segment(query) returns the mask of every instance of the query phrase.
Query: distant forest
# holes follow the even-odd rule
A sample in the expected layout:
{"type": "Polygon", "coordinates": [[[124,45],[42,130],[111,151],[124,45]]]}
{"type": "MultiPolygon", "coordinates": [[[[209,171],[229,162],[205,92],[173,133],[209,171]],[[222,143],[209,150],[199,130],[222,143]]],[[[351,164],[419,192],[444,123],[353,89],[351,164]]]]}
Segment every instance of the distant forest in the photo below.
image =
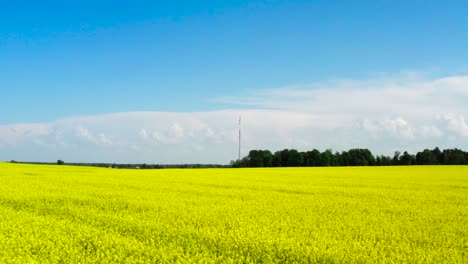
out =
{"type": "Polygon", "coordinates": [[[56,162],[19,162],[11,159],[10,163],[30,164],[41,165],[58,165],[79,166],[100,167],[104,168],[125,169],[154,169],[177,168],[223,168],[230,167],[230,165],[210,164],[157,164],[135,163],[131,164],[127,163],[67,163],[63,160],[59,160],[56,162]]]}
{"type": "Polygon", "coordinates": [[[232,161],[230,167],[317,167],[340,166],[382,166],[405,165],[468,165],[468,153],[458,149],[446,149],[442,151],[437,147],[432,150],[426,149],[417,153],[414,155],[410,154],[406,151],[402,153],[397,150],[393,157],[381,155],[375,157],[369,149],[353,149],[341,152],[333,152],[329,150],[322,152],[316,149],[305,152],[301,152],[294,149],[286,149],[273,153],[268,150],[253,150],[249,152],[248,156],[236,161],[232,161]]]}
{"type": "Polygon", "coordinates": [[[35,162],[19,162],[12,160],[11,163],[72,165],[70,166],[90,166],[120,169],[154,169],[177,168],[225,168],[258,167],[319,167],[342,166],[384,166],[407,165],[468,165],[468,152],[458,149],[446,149],[442,151],[437,147],[432,150],[426,149],[413,155],[405,151],[403,153],[396,151],[392,157],[383,155],[378,156],[374,156],[370,150],[357,148],[341,152],[334,152],[331,150],[326,150],[322,152],[316,149],[310,151],[302,152],[292,149],[286,149],[273,153],[268,150],[251,150],[248,155],[240,160],[231,161],[229,165],[213,164],[127,164],[105,163],[66,163],[61,160],[53,163],[35,162]]]}

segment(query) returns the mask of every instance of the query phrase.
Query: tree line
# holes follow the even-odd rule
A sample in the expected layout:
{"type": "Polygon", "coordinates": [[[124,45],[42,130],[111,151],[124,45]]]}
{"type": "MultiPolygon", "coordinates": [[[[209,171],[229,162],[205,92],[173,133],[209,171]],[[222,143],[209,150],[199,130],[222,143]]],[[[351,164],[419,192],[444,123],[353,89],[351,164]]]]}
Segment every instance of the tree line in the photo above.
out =
{"type": "Polygon", "coordinates": [[[418,152],[414,155],[407,152],[396,151],[393,156],[378,155],[374,156],[370,150],[358,148],[340,152],[334,152],[329,149],[322,152],[316,149],[309,151],[303,152],[293,149],[286,149],[273,153],[268,150],[251,150],[247,156],[239,160],[230,162],[231,167],[317,167],[340,166],[383,166],[406,165],[468,165],[468,152],[458,149],[445,149],[442,151],[437,147],[432,150],[428,149],[418,152]]]}
{"type": "Polygon", "coordinates": [[[80,166],[89,166],[126,169],[154,169],[177,168],[225,168],[232,167],[236,168],[243,167],[318,167],[341,166],[383,166],[406,165],[468,165],[468,152],[456,148],[441,150],[437,147],[432,150],[428,149],[418,152],[414,155],[407,152],[396,151],[393,156],[377,155],[375,157],[369,149],[356,148],[340,152],[334,152],[329,149],[322,152],[316,149],[309,151],[302,152],[294,149],[286,149],[273,153],[268,150],[251,150],[248,155],[240,160],[232,161],[229,165],[213,164],[128,164],[104,163],[66,163],[62,160],[58,160],[56,163],[40,162],[19,162],[12,160],[11,163],[44,164],[49,164],[80,166]]]}
{"type": "Polygon", "coordinates": [[[11,159],[10,163],[28,164],[43,165],[62,165],[75,166],[98,167],[104,168],[123,169],[156,169],[179,168],[188,168],[186,169],[195,168],[225,168],[230,167],[230,165],[214,164],[158,164],[136,163],[77,163],[73,163],[66,162],[62,160],[57,160],[57,162],[23,162],[12,160],[11,159]]]}

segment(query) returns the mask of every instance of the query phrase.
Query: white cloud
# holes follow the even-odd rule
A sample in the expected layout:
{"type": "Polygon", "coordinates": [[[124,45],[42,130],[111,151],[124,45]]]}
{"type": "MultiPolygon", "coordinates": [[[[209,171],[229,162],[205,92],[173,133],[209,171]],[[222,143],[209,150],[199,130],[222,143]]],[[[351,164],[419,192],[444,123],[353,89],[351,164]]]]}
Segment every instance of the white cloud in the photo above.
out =
{"type": "Polygon", "coordinates": [[[50,124],[40,123],[33,123],[29,124],[16,124],[13,126],[0,126],[0,143],[12,145],[17,144],[28,139],[39,137],[46,136],[52,133],[53,128],[50,124]]]}
{"type": "Polygon", "coordinates": [[[184,137],[184,130],[179,124],[175,123],[173,124],[172,124],[169,130],[169,134],[168,136],[170,140],[176,141],[184,137]]]}
{"type": "Polygon", "coordinates": [[[161,137],[157,131],[155,131],[154,133],[153,131],[152,138],[156,141],[154,142],[163,143],[165,141],[162,136],[161,137]]]}
{"type": "Polygon", "coordinates": [[[442,136],[443,134],[443,133],[440,129],[433,125],[428,125],[430,126],[424,126],[420,128],[420,136],[424,137],[425,138],[438,138],[442,136]]]}
{"type": "Polygon", "coordinates": [[[432,119],[435,115],[450,112],[468,115],[468,77],[462,76],[457,76],[435,79],[425,79],[413,74],[409,77],[405,76],[386,78],[377,78],[366,80],[342,80],[303,86],[296,86],[266,90],[238,97],[230,97],[218,98],[219,101],[243,105],[304,112],[312,113],[322,116],[331,116],[338,122],[350,119],[360,119],[372,117],[380,119],[390,116],[402,116],[406,118],[432,119]]]}
{"type": "Polygon", "coordinates": [[[379,136],[382,134],[386,134],[406,140],[412,140],[415,136],[413,130],[405,119],[400,117],[395,119],[387,119],[379,121],[374,121],[364,120],[361,125],[363,129],[371,133],[374,137],[379,136]]]}
{"type": "Polygon", "coordinates": [[[447,121],[448,129],[464,137],[468,137],[468,125],[465,121],[464,117],[460,114],[448,113],[443,116],[443,120],[447,121]]]}
{"type": "Polygon", "coordinates": [[[85,139],[90,141],[95,142],[95,140],[91,133],[90,133],[88,129],[82,127],[78,127],[77,130],[77,136],[78,136],[85,139]]]}
{"type": "Polygon", "coordinates": [[[147,129],[141,129],[139,132],[140,137],[143,139],[148,139],[149,136],[147,131],[145,130],[147,129]]]}
{"type": "MultiPolygon", "coordinates": [[[[305,113],[271,110],[224,110],[211,112],[185,113],[144,112],[121,113],[84,117],[73,117],[55,121],[46,126],[54,128],[56,132],[49,136],[38,133],[33,137],[22,137],[21,142],[17,141],[16,149],[25,149],[23,155],[32,156],[26,160],[55,160],[58,151],[61,158],[76,161],[143,162],[168,163],[191,162],[215,162],[226,163],[237,156],[238,115],[242,114],[244,135],[243,139],[244,153],[253,148],[287,148],[304,146],[304,142],[317,142],[313,135],[319,131],[333,129],[337,126],[330,126],[328,121],[314,115],[305,113]],[[28,149],[38,146],[38,142],[43,142],[46,146],[41,145],[42,151],[35,156],[28,149]]],[[[6,151],[0,149],[0,158],[24,160],[27,158],[15,157],[10,157],[6,151]]],[[[17,125],[0,126],[0,134],[6,131],[18,129],[17,125]]],[[[29,129],[35,128],[33,123],[29,129]]]]}
{"type": "Polygon", "coordinates": [[[102,133],[100,133],[96,136],[88,129],[81,126],[80,125],[77,129],[76,136],[79,138],[86,140],[86,141],[96,145],[102,145],[100,146],[107,145],[112,145],[113,141],[106,134],[102,133]]]}
{"type": "Polygon", "coordinates": [[[225,163],[237,157],[238,117],[242,114],[243,142],[243,154],[252,149],[263,149],[278,150],[284,148],[310,149],[315,148],[322,149],[331,148],[338,151],[356,147],[366,147],[377,153],[390,154],[395,150],[417,150],[428,147],[462,147],[468,145],[468,125],[466,119],[468,115],[468,77],[458,76],[435,79],[426,79],[417,75],[377,78],[362,81],[343,80],[305,86],[266,90],[241,97],[221,99],[231,103],[235,103],[253,108],[260,107],[265,109],[222,110],[207,112],[181,113],[167,112],[135,112],[66,118],[49,123],[35,124],[16,124],[0,126],[0,159],[35,160],[51,161],[60,158],[71,161],[137,162],[156,163],[225,163]]]}
{"type": "Polygon", "coordinates": [[[99,135],[98,140],[99,144],[109,145],[113,144],[112,140],[108,137],[102,133],[100,134],[99,135]]]}

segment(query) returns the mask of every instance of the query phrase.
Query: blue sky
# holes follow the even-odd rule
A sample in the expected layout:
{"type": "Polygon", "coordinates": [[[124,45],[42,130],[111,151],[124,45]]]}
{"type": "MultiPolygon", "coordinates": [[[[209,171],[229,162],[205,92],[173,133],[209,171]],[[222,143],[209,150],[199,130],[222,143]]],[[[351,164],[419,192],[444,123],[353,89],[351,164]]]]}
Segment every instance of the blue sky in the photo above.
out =
{"type": "MultiPolygon", "coordinates": [[[[350,113],[350,109],[333,107],[343,102],[329,102],[320,110],[307,108],[310,103],[321,102],[327,92],[341,89],[356,91],[355,82],[377,91],[390,85],[396,88],[418,89],[423,86],[440,87],[438,80],[449,77],[464,81],[455,85],[449,82],[454,91],[465,91],[464,76],[468,69],[467,3],[463,1],[233,1],[77,1],[73,3],[62,1],[4,1],[0,10],[0,125],[9,129],[16,124],[54,123],[53,133],[57,134],[56,121],[80,116],[94,117],[103,114],[138,112],[192,113],[221,111],[229,109],[239,112],[258,109],[323,115],[332,112],[336,115],[350,113]],[[291,104],[305,98],[290,96],[297,90],[309,93],[323,91],[300,104],[291,104]],[[281,98],[273,98],[281,90],[281,98]]],[[[438,122],[451,115],[461,122],[458,126],[464,136],[466,108],[462,108],[466,98],[454,92],[431,118],[438,122]],[[461,104],[451,104],[452,99],[461,100],[461,104]]],[[[372,119],[376,123],[402,118],[406,123],[411,118],[391,107],[372,119]]],[[[380,143],[367,141],[333,146],[337,149],[356,146],[369,146],[378,151],[392,151],[380,143]]],[[[437,144],[451,146],[448,134],[446,138],[415,144],[396,141],[395,145],[419,147],[437,144]]],[[[291,143],[292,131],[281,145],[251,143],[251,147],[297,147],[299,143],[291,143]]],[[[353,129],[369,117],[369,112],[355,111],[353,129]]],[[[27,148],[22,152],[3,135],[8,149],[18,151],[18,160],[30,152],[27,148]]],[[[94,131],[81,125],[69,129],[75,134],[82,129],[101,135],[97,126],[94,131]]],[[[179,121],[168,121],[168,130],[181,125],[179,121]]],[[[418,105],[421,100],[416,98],[402,107],[418,105]]],[[[420,105],[440,103],[429,98],[420,105]]],[[[71,150],[57,150],[60,155],[66,156],[71,150]]],[[[146,131],[140,123],[134,131],[146,131]]],[[[271,126],[273,130],[283,125],[279,123],[271,126]]],[[[363,98],[358,102],[365,105],[368,99],[363,98]]],[[[414,112],[423,112],[421,107],[414,112]]]]}

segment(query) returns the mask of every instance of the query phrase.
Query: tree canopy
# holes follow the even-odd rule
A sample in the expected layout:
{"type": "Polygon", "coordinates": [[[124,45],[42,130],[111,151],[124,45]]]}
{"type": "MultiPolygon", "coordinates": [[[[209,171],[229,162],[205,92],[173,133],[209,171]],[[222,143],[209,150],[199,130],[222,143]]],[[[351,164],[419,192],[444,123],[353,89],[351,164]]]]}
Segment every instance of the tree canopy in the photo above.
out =
{"type": "Polygon", "coordinates": [[[468,165],[468,152],[458,149],[446,149],[442,151],[437,147],[432,150],[426,149],[413,155],[405,150],[402,155],[400,151],[396,151],[393,157],[381,155],[376,157],[369,149],[357,148],[335,153],[329,149],[322,152],[316,149],[309,151],[303,152],[293,149],[286,149],[274,152],[267,150],[251,150],[248,155],[240,160],[231,162],[231,167],[296,167],[300,166],[313,167],[342,166],[380,166],[403,165],[468,165]]]}

